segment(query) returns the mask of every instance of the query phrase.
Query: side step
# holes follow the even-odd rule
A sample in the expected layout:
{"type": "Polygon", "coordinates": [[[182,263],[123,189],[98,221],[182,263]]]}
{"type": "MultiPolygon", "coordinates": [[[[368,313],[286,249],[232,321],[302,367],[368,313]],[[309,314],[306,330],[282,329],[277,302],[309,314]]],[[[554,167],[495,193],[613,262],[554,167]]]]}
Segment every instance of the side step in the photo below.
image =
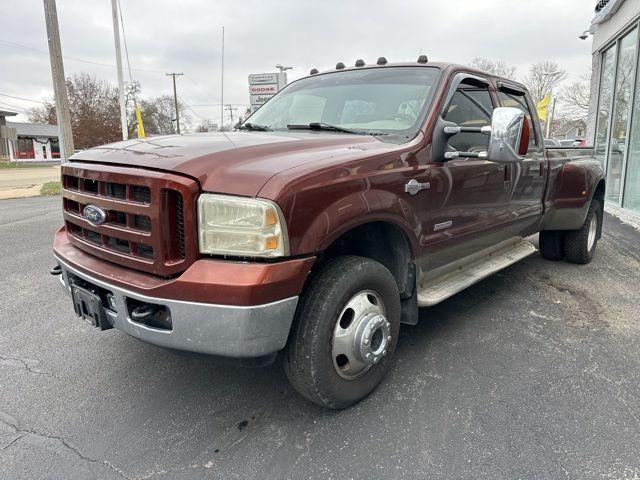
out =
{"type": "Polygon", "coordinates": [[[454,269],[430,279],[426,279],[418,288],[418,305],[422,307],[435,305],[496,272],[534,253],[536,249],[532,244],[519,238],[498,245],[482,252],[462,260],[453,265],[454,269]]]}

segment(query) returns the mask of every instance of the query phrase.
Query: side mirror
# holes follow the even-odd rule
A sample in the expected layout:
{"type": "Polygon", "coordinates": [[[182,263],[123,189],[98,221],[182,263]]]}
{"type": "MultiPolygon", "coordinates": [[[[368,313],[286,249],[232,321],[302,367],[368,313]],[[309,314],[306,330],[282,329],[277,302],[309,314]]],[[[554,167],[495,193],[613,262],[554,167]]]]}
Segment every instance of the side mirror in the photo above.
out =
{"type": "Polygon", "coordinates": [[[511,107],[500,107],[493,110],[490,139],[487,154],[487,158],[492,161],[505,162],[518,161],[522,160],[528,149],[530,136],[529,124],[521,110],[511,107]]]}
{"type": "Polygon", "coordinates": [[[457,158],[480,158],[498,162],[522,161],[528,150],[530,135],[529,123],[521,110],[511,107],[498,107],[493,110],[491,126],[479,127],[464,127],[439,119],[436,128],[437,133],[434,137],[433,145],[435,154],[444,157],[445,161],[457,158]],[[490,136],[487,152],[461,152],[452,150],[448,145],[448,138],[460,133],[482,133],[490,136]]]}

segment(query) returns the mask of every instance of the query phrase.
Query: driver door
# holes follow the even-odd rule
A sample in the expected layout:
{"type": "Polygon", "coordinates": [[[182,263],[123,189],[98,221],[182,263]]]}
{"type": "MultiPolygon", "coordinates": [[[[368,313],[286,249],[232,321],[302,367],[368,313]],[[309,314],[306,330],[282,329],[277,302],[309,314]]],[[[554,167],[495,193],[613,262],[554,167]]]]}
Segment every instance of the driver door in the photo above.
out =
{"type": "MultiPolygon", "coordinates": [[[[510,172],[504,164],[487,159],[473,158],[458,158],[446,161],[441,158],[432,158],[431,171],[430,210],[425,217],[427,262],[422,268],[432,271],[496,244],[503,240],[502,226],[508,219],[507,199],[510,186],[510,172]]],[[[490,82],[486,79],[470,74],[456,85],[455,80],[447,102],[442,111],[443,119],[461,126],[478,127],[490,125],[493,109],[496,104],[490,82]]],[[[487,151],[489,136],[481,133],[460,133],[450,138],[449,146],[458,151],[487,151]]]]}

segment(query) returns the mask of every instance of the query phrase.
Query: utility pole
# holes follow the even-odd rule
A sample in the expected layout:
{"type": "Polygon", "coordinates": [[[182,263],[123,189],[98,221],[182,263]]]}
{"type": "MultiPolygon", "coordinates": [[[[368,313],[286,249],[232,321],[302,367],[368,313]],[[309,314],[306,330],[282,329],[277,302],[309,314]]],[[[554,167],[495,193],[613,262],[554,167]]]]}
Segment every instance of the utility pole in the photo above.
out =
{"type": "Polygon", "coordinates": [[[228,104],[223,107],[225,108],[229,111],[231,122],[231,128],[233,128],[233,112],[238,109],[234,107],[230,104],[228,104]]]}
{"type": "Polygon", "coordinates": [[[224,131],[224,36],[225,30],[223,25],[222,27],[222,37],[221,60],[221,110],[220,127],[220,131],[224,131]]]}
{"type": "Polygon", "coordinates": [[[180,124],[179,117],[178,100],[176,86],[176,77],[181,75],[182,77],[183,73],[168,73],[167,76],[172,76],[173,81],[174,99],[176,118],[176,126],[177,134],[180,134],[180,124]]]}
{"type": "Polygon", "coordinates": [[[555,96],[553,100],[552,107],[550,117],[548,120],[547,127],[547,138],[550,138],[550,127],[552,126],[554,119],[556,107],[556,99],[555,96]]]}
{"type": "Polygon", "coordinates": [[[62,56],[55,0],[43,0],[44,5],[46,25],[50,58],[54,90],[54,95],[56,107],[56,114],[60,133],[61,153],[63,164],[74,152],[73,136],[71,126],[70,114],[62,56]]]}
{"type": "Polygon", "coordinates": [[[126,106],[122,65],[119,30],[118,15],[117,0],[111,0],[112,6],[112,13],[116,59],[118,85],[120,112],[122,135],[123,140],[128,140],[128,130],[126,110],[126,106]]]}

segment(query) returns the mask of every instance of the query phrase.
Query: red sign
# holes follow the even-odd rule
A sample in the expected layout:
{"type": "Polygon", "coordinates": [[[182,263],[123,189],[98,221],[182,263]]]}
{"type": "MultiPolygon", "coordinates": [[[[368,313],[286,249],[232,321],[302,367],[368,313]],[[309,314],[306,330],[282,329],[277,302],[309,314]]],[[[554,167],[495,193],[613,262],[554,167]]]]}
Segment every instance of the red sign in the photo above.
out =
{"type": "Polygon", "coordinates": [[[274,94],[278,92],[278,84],[271,84],[269,85],[250,85],[250,94],[253,95],[270,94],[274,94]]]}

